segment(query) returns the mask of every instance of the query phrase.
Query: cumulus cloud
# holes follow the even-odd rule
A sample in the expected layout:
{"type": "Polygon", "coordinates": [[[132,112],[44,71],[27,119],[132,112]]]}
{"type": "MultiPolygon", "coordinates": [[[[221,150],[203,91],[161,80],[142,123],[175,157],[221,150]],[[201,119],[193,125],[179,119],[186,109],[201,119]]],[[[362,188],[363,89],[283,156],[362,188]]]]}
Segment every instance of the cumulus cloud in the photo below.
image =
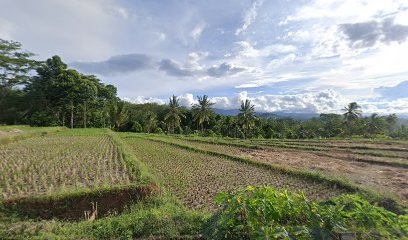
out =
{"type": "Polygon", "coordinates": [[[373,21],[354,23],[341,24],[340,29],[347,37],[350,43],[350,46],[357,48],[366,47],[370,47],[374,45],[378,42],[383,42],[387,43],[396,41],[397,42],[401,42],[405,41],[408,37],[408,26],[406,25],[395,24],[393,18],[388,18],[381,21],[373,21]]]}
{"type": "MultiPolygon", "coordinates": [[[[246,91],[242,91],[234,96],[228,97],[212,97],[211,100],[214,104],[214,108],[223,109],[239,109],[241,102],[247,99],[251,100],[255,107],[256,111],[261,112],[273,112],[277,111],[295,113],[311,113],[334,112],[338,112],[347,102],[343,96],[332,90],[326,90],[320,92],[291,95],[263,95],[254,97],[250,97],[246,91]]],[[[190,93],[179,96],[179,102],[181,106],[190,107],[198,101],[190,93]]],[[[167,99],[153,98],[139,97],[129,100],[135,103],[140,103],[153,102],[161,104],[167,104],[167,99]]]]}
{"type": "Polygon", "coordinates": [[[242,67],[238,67],[234,66],[231,64],[225,62],[221,64],[213,66],[207,69],[207,74],[212,77],[216,77],[217,78],[229,75],[233,75],[246,70],[246,68],[242,67]]]}
{"type": "Polygon", "coordinates": [[[151,57],[144,54],[127,54],[125,55],[117,55],[112,57],[105,61],[95,62],[74,62],[70,64],[72,66],[80,70],[88,73],[92,73],[104,75],[117,75],[124,74],[136,71],[149,69],[153,67],[154,65],[153,61],[151,57]]]}
{"type": "MultiPolygon", "coordinates": [[[[381,95],[383,99],[389,99],[393,100],[401,98],[408,98],[408,81],[404,81],[392,87],[380,87],[375,89],[375,91],[381,95]]],[[[408,106],[408,105],[406,106],[407,108],[408,106]]]]}

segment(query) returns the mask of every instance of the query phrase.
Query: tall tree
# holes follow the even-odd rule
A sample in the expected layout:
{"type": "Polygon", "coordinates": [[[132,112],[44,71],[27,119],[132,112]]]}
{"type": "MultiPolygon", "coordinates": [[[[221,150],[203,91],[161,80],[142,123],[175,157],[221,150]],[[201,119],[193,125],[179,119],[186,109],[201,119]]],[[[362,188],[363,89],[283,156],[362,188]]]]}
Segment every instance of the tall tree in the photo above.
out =
{"type": "Polygon", "coordinates": [[[30,78],[29,71],[34,70],[38,63],[30,58],[34,55],[32,53],[22,50],[21,44],[17,42],[0,39],[0,123],[14,124],[23,122],[22,120],[27,113],[27,104],[25,103],[26,93],[21,87],[17,88],[14,86],[22,86],[26,84],[30,78]]]}
{"type": "Polygon", "coordinates": [[[254,114],[255,112],[254,106],[255,107],[251,102],[250,100],[246,99],[245,101],[241,101],[241,105],[240,112],[238,115],[239,121],[245,131],[246,135],[248,135],[251,128],[254,125],[256,118],[254,114]]]}
{"type": "Polygon", "coordinates": [[[89,75],[89,76],[85,75],[81,75],[81,85],[79,93],[78,92],[79,100],[79,101],[83,102],[81,103],[83,111],[83,127],[86,128],[87,126],[87,114],[88,106],[91,102],[96,100],[96,97],[98,93],[98,85],[100,85],[100,83],[98,79],[93,75],[89,75]]]}
{"type": "Polygon", "coordinates": [[[352,121],[357,119],[361,117],[362,112],[360,109],[362,108],[355,102],[351,102],[342,110],[346,112],[343,113],[343,115],[347,121],[352,121]]]}
{"type": "Polygon", "coordinates": [[[149,133],[155,129],[157,124],[157,116],[154,112],[150,111],[148,111],[147,113],[146,111],[144,122],[145,131],[148,133],[149,133]]]}
{"type": "Polygon", "coordinates": [[[194,104],[192,108],[193,112],[194,119],[198,124],[200,128],[201,126],[201,132],[203,132],[204,128],[204,123],[209,121],[212,111],[211,106],[215,104],[211,102],[207,95],[202,95],[204,96],[198,96],[198,104],[194,104]]]}
{"type": "Polygon", "coordinates": [[[110,122],[113,123],[113,126],[110,126],[115,130],[120,130],[120,129],[126,122],[129,116],[128,113],[128,109],[125,102],[121,101],[117,101],[117,102],[112,103],[110,107],[110,111],[109,115],[111,119],[110,122]]]}
{"type": "Polygon", "coordinates": [[[361,107],[355,102],[351,102],[342,110],[346,112],[343,113],[343,115],[347,122],[347,126],[349,131],[349,134],[353,134],[353,126],[356,121],[360,118],[362,114],[361,107]]]}
{"type": "Polygon", "coordinates": [[[374,113],[368,118],[367,123],[368,133],[373,134],[377,134],[383,132],[387,123],[386,124],[386,120],[383,118],[378,116],[378,114],[374,113]]]}
{"type": "Polygon", "coordinates": [[[170,99],[169,97],[169,109],[168,113],[164,116],[164,120],[166,121],[168,128],[169,132],[171,132],[173,133],[175,128],[180,127],[181,122],[181,118],[186,118],[186,116],[180,111],[179,100],[174,94],[170,99]]]}
{"type": "Polygon", "coordinates": [[[37,61],[30,59],[33,55],[32,53],[22,50],[22,46],[19,42],[11,41],[0,39],[0,89],[2,94],[0,97],[0,102],[4,99],[6,90],[9,90],[15,86],[21,84],[26,84],[29,79],[28,73],[36,68],[39,63],[37,61]]]}

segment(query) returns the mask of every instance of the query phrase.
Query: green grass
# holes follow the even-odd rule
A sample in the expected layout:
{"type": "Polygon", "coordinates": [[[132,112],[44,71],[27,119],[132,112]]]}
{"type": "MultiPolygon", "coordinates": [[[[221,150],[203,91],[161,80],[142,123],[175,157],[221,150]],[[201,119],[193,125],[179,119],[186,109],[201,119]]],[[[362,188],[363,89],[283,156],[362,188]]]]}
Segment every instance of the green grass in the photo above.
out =
{"type": "Polygon", "coordinates": [[[321,173],[303,170],[296,170],[291,168],[260,162],[250,159],[236,156],[193,146],[179,143],[173,142],[171,138],[158,135],[150,135],[150,137],[146,137],[146,135],[138,135],[141,137],[148,140],[161,142],[188,150],[220,157],[235,161],[244,162],[256,166],[287,174],[291,176],[301,178],[306,181],[317,182],[331,186],[346,189],[350,191],[357,192],[363,195],[372,202],[385,203],[384,207],[392,211],[400,212],[404,212],[405,207],[392,195],[384,193],[379,193],[370,187],[364,186],[358,186],[346,179],[323,175],[321,173]]]}
{"type": "MultiPolygon", "coordinates": [[[[105,129],[60,129],[53,133],[41,134],[46,129],[36,128],[39,134],[30,135],[34,140],[44,135],[48,137],[64,137],[72,139],[91,136],[98,137],[109,137],[118,150],[120,157],[124,162],[130,174],[137,176],[130,185],[122,184],[114,186],[107,185],[96,189],[80,189],[41,196],[32,195],[15,202],[14,207],[4,209],[4,205],[0,204],[0,239],[144,239],[148,238],[157,239],[192,239],[200,234],[208,220],[214,215],[206,211],[197,211],[189,209],[184,205],[178,195],[173,193],[172,188],[168,184],[181,184],[188,179],[193,179],[198,175],[205,177],[197,179],[197,198],[205,197],[212,202],[212,194],[209,198],[203,188],[207,183],[209,192],[213,186],[214,194],[220,190],[232,190],[236,188],[216,188],[214,184],[222,184],[227,183],[231,180],[231,186],[242,186],[253,183],[242,180],[244,176],[256,178],[252,173],[260,171],[273,177],[282,176],[285,180],[283,186],[308,191],[312,189],[317,195],[322,194],[318,188],[314,189],[314,185],[341,193],[343,188],[347,192],[356,192],[372,202],[378,202],[381,206],[381,200],[396,211],[405,211],[388,198],[370,191],[356,186],[340,179],[330,178],[313,172],[299,171],[288,168],[259,163],[252,160],[235,156],[229,154],[178,143],[171,138],[164,136],[139,135],[123,133],[115,133],[105,129]],[[153,183],[160,183],[159,195],[150,195],[133,202],[127,203],[127,207],[121,212],[112,212],[106,216],[93,221],[66,221],[51,212],[47,209],[61,211],[75,209],[82,211],[75,203],[78,199],[88,203],[103,196],[109,198],[138,187],[147,186],[153,183]],[[198,166],[203,166],[191,172],[178,171],[184,179],[179,180],[166,178],[159,172],[152,168],[151,161],[156,161],[163,173],[173,167],[181,166],[185,168],[193,169],[198,166]],[[45,203],[49,205],[40,205],[46,213],[52,213],[47,217],[37,218],[40,214],[29,207],[36,203],[45,203]],[[220,172],[220,165],[213,162],[237,167],[240,172],[231,172],[229,167],[216,179],[213,173],[220,172]],[[189,165],[182,161],[194,162],[201,165],[189,165]],[[52,220],[44,220],[52,216],[57,217],[52,220]],[[30,214],[25,211],[35,211],[30,214]],[[243,181],[241,185],[236,182],[243,181]],[[164,159],[168,165],[164,165],[164,159]]],[[[213,143],[223,142],[224,146],[230,142],[231,146],[237,147],[264,148],[252,143],[215,139],[207,139],[213,143]]],[[[202,141],[195,137],[193,141],[202,141]]],[[[22,125],[22,129],[26,128],[35,130],[22,125]]]]}

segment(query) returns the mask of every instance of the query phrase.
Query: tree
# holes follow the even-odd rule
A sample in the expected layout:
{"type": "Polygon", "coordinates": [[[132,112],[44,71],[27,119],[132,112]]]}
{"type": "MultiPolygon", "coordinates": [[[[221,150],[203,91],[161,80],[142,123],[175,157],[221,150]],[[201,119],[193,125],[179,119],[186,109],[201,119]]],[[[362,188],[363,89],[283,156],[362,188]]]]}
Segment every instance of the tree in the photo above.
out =
{"type": "Polygon", "coordinates": [[[355,102],[351,102],[342,110],[346,112],[342,114],[346,120],[349,131],[349,134],[351,134],[354,132],[352,128],[353,128],[354,123],[361,117],[362,112],[360,109],[361,107],[355,102]]]}
{"type": "Polygon", "coordinates": [[[154,112],[150,111],[148,111],[147,113],[146,111],[145,119],[144,123],[145,131],[147,131],[147,133],[151,133],[150,132],[155,130],[157,123],[157,116],[154,112]]]}
{"type": "Polygon", "coordinates": [[[22,50],[20,42],[10,41],[0,39],[0,105],[9,92],[14,86],[22,84],[26,84],[30,78],[28,74],[30,71],[35,69],[39,63],[37,61],[30,59],[33,55],[32,53],[22,50]]]}
{"type": "Polygon", "coordinates": [[[180,111],[179,102],[178,98],[174,95],[170,98],[169,99],[169,106],[170,108],[168,112],[165,116],[164,119],[167,123],[168,127],[168,130],[172,132],[173,133],[175,128],[181,127],[180,126],[181,122],[181,118],[186,118],[186,116],[180,111]]]}
{"type": "Polygon", "coordinates": [[[116,130],[120,130],[121,128],[126,122],[128,118],[128,110],[125,102],[123,101],[118,101],[116,102],[111,104],[110,108],[110,112],[109,115],[111,119],[110,120],[111,123],[113,123],[113,126],[110,127],[116,130]]]}
{"type": "Polygon", "coordinates": [[[384,130],[387,123],[386,123],[385,119],[378,116],[378,114],[374,113],[368,118],[367,125],[368,133],[372,134],[376,134],[380,133],[384,130]]]}
{"type": "Polygon", "coordinates": [[[352,121],[357,119],[361,117],[362,112],[360,109],[361,107],[355,102],[351,102],[353,103],[349,103],[348,106],[343,109],[343,111],[345,111],[345,113],[343,113],[343,115],[347,121],[352,121]]]}
{"type": "Polygon", "coordinates": [[[246,133],[246,135],[248,135],[251,128],[254,125],[256,118],[254,114],[255,113],[254,106],[255,105],[252,105],[250,100],[246,99],[245,101],[241,101],[241,105],[240,112],[238,115],[239,121],[246,133]]]}
{"type": "Polygon", "coordinates": [[[204,96],[198,96],[198,104],[194,104],[192,108],[194,119],[198,124],[200,128],[201,126],[201,132],[203,132],[204,128],[204,123],[209,121],[212,111],[211,106],[215,104],[210,101],[210,100],[207,95],[202,95],[204,96]]]}
{"type": "Polygon", "coordinates": [[[83,114],[83,127],[86,128],[87,126],[87,107],[89,103],[93,101],[96,97],[98,92],[98,85],[100,84],[99,79],[98,79],[93,75],[85,76],[87,75],[81,75],[81,85],[78,94],[79,99],[78,100],[82,102],[83,114]]]}
{"type": "Polygon", "coordinates": [[[390,133],[394,132],[397,128],[398,122],[399,121],[397,115],[395,114],[391,114],[387,116],[385,120],[386,120],[387,124],[387,128],[389,133],[390,133]]]}

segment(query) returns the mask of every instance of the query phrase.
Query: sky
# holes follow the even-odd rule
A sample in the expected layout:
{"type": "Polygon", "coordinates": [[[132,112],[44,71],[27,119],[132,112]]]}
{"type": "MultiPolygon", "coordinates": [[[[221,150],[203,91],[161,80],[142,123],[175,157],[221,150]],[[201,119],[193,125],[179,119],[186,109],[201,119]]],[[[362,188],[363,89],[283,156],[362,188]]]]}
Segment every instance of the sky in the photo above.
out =
{"type": "Polygon", "coordinates": [[[0,0],[0,38],[21,42],[26,49],[36,54],[35,59],[43,60],[58,54],[68,66],[84,73],[97,75],[104,83],[116,85],[120,98],[136,103],[155,102],[165,105],[172,94],[179,96],[181,105],[188,107],[195,103],[198,95],[209,94],[217,109],[239,109],[241,100],[250,99],[258,112],[324,113],[329,112],[339,112],[348,102],[357,101],[362,107],[364,112],[386,114],[394,113],[408,115],[408,0],[204,0],[200,1],[184,0],[0,0]]]}

